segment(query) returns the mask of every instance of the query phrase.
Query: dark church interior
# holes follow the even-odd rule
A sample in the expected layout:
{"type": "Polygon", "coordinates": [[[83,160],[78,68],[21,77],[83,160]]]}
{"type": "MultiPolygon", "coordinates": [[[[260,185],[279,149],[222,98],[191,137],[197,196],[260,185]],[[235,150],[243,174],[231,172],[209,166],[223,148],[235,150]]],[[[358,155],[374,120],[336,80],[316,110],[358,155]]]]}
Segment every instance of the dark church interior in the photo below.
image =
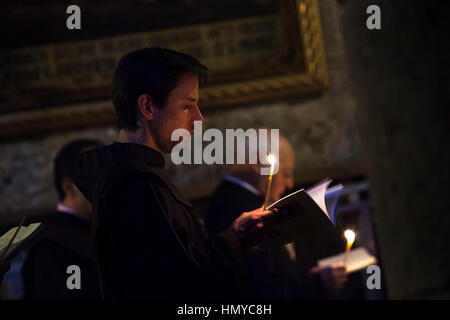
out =
{"type": "MultiPolygon", "coordinates": [[[[78,1],[72,4],[59,1],[5,0],[0,5],[0,169],[1,300],[105,300],[105,284],[97,279],[98,248],[91,243],[92,236],[107,234],[97,213],[102,207],[89,197],[64,164],[98,148],[115,145],[120,154],[127,129],[117,119],[116,68],[124,55],[149,48],[165,48],[189,55],[209,69],[207,81],[198,76],[197,118],[202,119],[202,133],[222,132],[224,145],[227,129],[279,129],[279,171],[273,175],[254,175],[253,169],[223,160],[215,149],[214,162],[175,163],[173,153],[151,151],[165,176],[155,185],[171,180],[166,187],[178,207],[188,203],[189,213],[194,212],[194,229],[185,230],[174,222],[173,234],[181,243],[197,229],[211,237],[223,230],[232,230],[245,245],[235,226],[242,212],[254,210],[300,190],[312,197],[312,190],[327,178],[331,180],[323,199],[335,201],[325,214],[316,200],[314,210],[302,207],[306,213],[320,215],[289,223],[276,222],[290,232],[289,239],[268,249],[256,244],[241,250],[252,293],[244,293],[246,289],[230,289],[222,300],[249,297],[255,301],[330,300],[448,300],[450,296],[450,54],[450,2],[442,0],[395,1],[391,0],[262,0],[221,1],[187,0],[78,1]],[[15,249],[11,229],[20,225],[22,232],[33,223],[42,224],[15,249]],[[237,212],[227,223],[224,218],[233,207],[237,212]],[[334,256],[340,267],[323,261],[334,256]],[[354,241],[344,236],[346,230],[354,231],[354,241]],[[75,277],[81,269],[81,280],[75,277]]],[[[119,243],[117,253],[129,282],[158,274],[141,274],[132,264],[150,257],[176,273],[183,263],[171,256],[171,237],[156,238],[167,229],[149,224],[134,221],[123,235],[111,232],[111,243],[119,243]],[[139,240],[139,231],[159,241],[148,248],[142,242],[133,249],[120,244],[120,237],[139,240]]],[[[147,292],[118,283],[113,289],[116,299],[170,299],[197,286],[195,277],[178,293],[176,276],[160,289],[158,280],[147,292]]],[[[146,92],[133,104],[151,136],[161,128],[155,125],[166,113],[157,108],[149,116],[140,106],[154,97],[146,92]]],[[[184,72],[169,91],[169,100],[189,77],[184,72]]],[[[193,254],[195,264],[203,263],[190,243],[185,249],[193,254]]],[[[228,274],[233,263],[229,261],[217,268],[228,274]]],[[[156,191],[147,201],[167,201],[156,191]]],[[[138,219],[136,214],[125,210],[123,219],[138,219]]],[[[147,144],[134,152],[151,155],[147,144]]],[[[203,135],[203,158],[210,141],[203,135]]],[[[168,204],[169,218],[177,211],[168,204]]],[[[205,267],[199,277],[210,275],[205,267]]],[[[117,192],[117,200],[129,193],[117,192]]],[[[156,87],[164,89],[164,85],[155,80],[156,87]]],[[[144,80],[142,69],[135,73],[144,80]]],[[[166,117],[169,124],[177,117],[166,117]]],[[[160,58],[166,51],[156,51],[160,58]]]]}

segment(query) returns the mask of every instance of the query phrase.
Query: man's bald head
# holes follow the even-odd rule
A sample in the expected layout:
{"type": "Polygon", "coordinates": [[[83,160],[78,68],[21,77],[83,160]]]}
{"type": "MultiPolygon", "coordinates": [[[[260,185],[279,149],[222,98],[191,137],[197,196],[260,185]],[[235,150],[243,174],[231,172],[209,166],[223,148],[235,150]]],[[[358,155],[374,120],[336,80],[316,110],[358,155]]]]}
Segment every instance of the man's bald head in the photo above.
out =
{"type": "MultiPolygon", "coordinates": [[[[293,176],[294,166],[294,151],[292,146],[285,136],[278,134],[278,156],[276,160],[277,162],[278,170],[274,175],[271,190],[271,201],[277,201],[286,190],[293,188],[294,184],[293,176]]],[[[267,167],[267,159],[260,159],[258,144],[252,144],[246,143],[246,153],[249,155],[256,153],[257,159],[258,159],[256,164],[234,164],[231,171],[231,175],[235,176],[251,184],[260,191],[261,196],[265,194],[267,187],[268,179],[268,175],[261,175],[261,168],[267,167]]],[[[266,129],[268,141],[270,141],[271,135],[271,130],[264,128],[258,128],[257,132],[262,129],[266,129]]]]}

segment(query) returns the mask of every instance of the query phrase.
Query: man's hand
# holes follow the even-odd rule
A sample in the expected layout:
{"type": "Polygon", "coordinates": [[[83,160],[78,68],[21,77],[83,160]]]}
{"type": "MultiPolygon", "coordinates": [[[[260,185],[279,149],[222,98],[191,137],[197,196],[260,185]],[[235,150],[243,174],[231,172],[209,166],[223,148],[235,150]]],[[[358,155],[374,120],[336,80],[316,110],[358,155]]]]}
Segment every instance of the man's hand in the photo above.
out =
{"type": "Polygon", "coordinates": [[[274,212],[276,212],[276,209],[267,210],[263,211],[263,206],[257,209],[249,212],[245,212],[240,215],[233,223],[230,228],[236,232],[241,240],[245,247],[252,247],[260,243],[264,239],[265,239],[271,230],[274,224],[274,212]]]}
{"type": "Polygon", "coordinates": [[[320,277],[328,297],[332,298],[336,297],[343,288],[347,282],[346,268],[344,263],[335,263],[330,266],[326,267],[315,267],[311,269],[309,273],[314,274],[314,273],[319,274],[320,277]]]}
{"type": "Polygon", "coordinates": [[[3,275],[9,271],[10,267],[10,263],[7,261],[4,261],[0,262],[0,285],[2,284],[3,276],[3,275]]]}

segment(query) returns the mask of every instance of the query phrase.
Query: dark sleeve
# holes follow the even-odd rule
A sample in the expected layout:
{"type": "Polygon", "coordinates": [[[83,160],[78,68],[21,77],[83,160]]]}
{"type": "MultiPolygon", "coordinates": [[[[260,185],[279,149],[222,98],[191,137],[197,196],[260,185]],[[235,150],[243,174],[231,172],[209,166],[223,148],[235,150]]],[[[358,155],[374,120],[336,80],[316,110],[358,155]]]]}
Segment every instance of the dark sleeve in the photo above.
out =
{"type": "Polygon", "coordinates": [[[235,231],[228,229],[207,237],[203,244],[203,248],[206,253],[208,261],[211,265],[211,278],[217,278],[216,282],[220,282],[225,297],[240,298],[245,298],[252,295],[252,286],[247,262],[244,257],[244,252],[239,239],[235,231]]]}
{"type": "Polygon", "coordinates": [[[299,284],[299,297],[304,300],[327,300],[327,295],[320,277],[320,274],[308,274],[303,276],[299,284]]]}
{"type": "Polygon", "coordinates": [[[107,213],[100,223],[102,226],[98,241],[102,255],[102,259],[108,285],[113,293],[113,298],[161,298],[184,297],[199,297],[208,296],[208,290],[214,290],[210,285],[208,278],[211,274],[210,266],[205,266],[210,260],[214,264],[223,264],[226,260],[231,264],[236,262],[236,256],[242,256],[239,241],[233,232],[227,231],[212,238],[204,239],[201,249],[194,244],[182,245],[183,239],[200,236],[196,234],[188,234],[198,230],[185,230],[181,228],[183,234],[177,234],[174,226],[168,218],[167,213],[172,204],[168,201],[167,192],[160,183],[145,176],[131,178],[116,192],[109,197],[111,206],[107,213]]]}
{"type": "Polygon", "coordinates": [[[210,200],[208,206],[208,210],[205,219],[205,226],[209,234],[213,234],[229,228],[236,219],[244,212],[254,210],[260,206],[256,196],[245,190],[240,192],[241,187],[229,186],[227,187],[222,183],[216,190],[210,200]]]}

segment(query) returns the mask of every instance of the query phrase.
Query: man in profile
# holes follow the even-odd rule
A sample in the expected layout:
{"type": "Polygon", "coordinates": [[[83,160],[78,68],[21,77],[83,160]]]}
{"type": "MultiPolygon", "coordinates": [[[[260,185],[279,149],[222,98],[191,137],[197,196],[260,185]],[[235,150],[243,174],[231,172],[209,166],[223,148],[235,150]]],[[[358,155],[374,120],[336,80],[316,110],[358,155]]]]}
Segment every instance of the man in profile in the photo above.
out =
{"type": "Polygon", "coordinates": [[[57,206],[57,212],[40,217],[36,217],[30,220],[42,222],[45,226],[43,230],[32,243],[28,251],[23,267],[22,272],[25,289],[25,298],[33,300],[49,299],[54,300],[69,300],[78,299],[89,300],[101,298],[100,284],[91,236],[91,222],[93,214],[92,206],[68,176],[63,167],[63,163],[85,151],[101,146],[101,142],[88,139],[78,139],[68,143],[59,151],[54,160],[54,182],[60,201],[57,206]],[[69,266],[78,266],[80,273],[80,289],[72,289],[68,287],[67,280],[71,274],[67,272],[69,266]]]}
{"type": "Polygon", "coordinates": [[[169,153],[178,142],[171,140],[172,131],[182,128],[193,133],[194,123],[203,119],[198,106],[199,98],[198,85],[207,75],[208,69],[191,56],[168,49],[148,48],[129,53],[121,59],[115,71],[113,85],[113,101],[120,131],[117,141],[111,145],[82,154],[78,159],[67,164],[67,168],[71,177],[82,192],[94,205],[96,215],[94,223],[94,239],[105,299],[116,299],[151,298],[158,299],[181,298],[185,299],[238,297],[248,277],[243,258],[244,249],[255,245],[263,238],[271,226],[272,212],[259,209],[241,214],[229,228],[210,236],[199,221],[190,203],[171,182],[163,169],[165,160],[162,154],[169,153]]]}

